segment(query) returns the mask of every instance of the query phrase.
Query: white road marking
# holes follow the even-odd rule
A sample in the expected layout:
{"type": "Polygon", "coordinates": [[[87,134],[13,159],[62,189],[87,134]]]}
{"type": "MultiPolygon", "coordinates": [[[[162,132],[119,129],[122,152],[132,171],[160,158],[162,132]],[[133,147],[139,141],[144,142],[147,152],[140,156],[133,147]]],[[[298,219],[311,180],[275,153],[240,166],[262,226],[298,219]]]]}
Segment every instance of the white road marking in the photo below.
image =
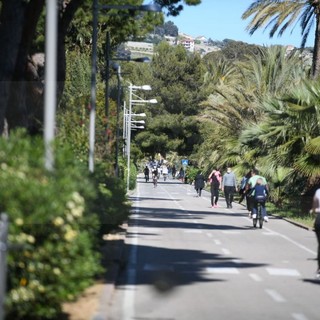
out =
{"type": "Polygon", "coordinates": [[[195,233],[200,234],[204,231],[195,229],[191,229],[189,230],[184,230],[184,233],[195,233]]]}
{"type": "Polygon", "coordinates": [[[308,319],[304,314],[298,313],[293,313],[292,315],[293,319],[298,320],[308,320],[308,319]]]}
{"type": "Polygon", "coordinates": [[[237,268],[227,267],[207,267],[206,270],[208,273],[223,274],[239,274],[239,272],[237,268]]]}
{"type": "Polygon", "coordinates": [[[231,254],[230,250],[226,249],[227,248],[223,248],[220,250],[224,253],[222,254],[229,255],[231,254]]]}
{"type": "Polygon", "coordinates": [[[263,281],[261,277],[259,275],[252,273],[248,275],[255,281],[258,282],[262,282],[263,281]]]}
{"type": "Polygon", "coordinates": [[[318,254],[315,251],[311,250],[308,248],[304,246],[290,238],[280,233],[276,232],[273,231],[267,228],[264,229],[267,230],[269,232],[279,236],[291,243],[295,245],[301,249],[316,256],[318,254]]]}
{"type": "Polygon", "coordinates": [[[232,259],[232,262],[236,264],[240,264],[243,262],[239,259],[232,259]]]}
{"type": "Polygon", "coordinates": [[[295,269],[277,268],[266,268],[267,272],[271,275],[276,276],[300,276],[300,273],[295,269]]]}
{"type": "Polygon", "coordinates": [[[212,236],[212,234],[211,233],[207,233],[207,235],[210,239],[212,236]]]}
{"type": "Polygon", "coordinates": [[[268,295],[276,302],[277,302],[281,303],[286,302],[285,298],[281,295],[275,290],[271,289],[267,289],[265,290],[268,295]]]}
{"type": "Polygon", "coordinates": [[[223,234],[229,234],[227,235],[236,234],[240,234],[243,232],[237,231],[222,231],[223,234]]]}
{"type": "Polygon", "coordinates": [[[149,233],[160,233],[160,229],[156,228],[152,228],[144,227],[143,230],[144,228],[144,232],[149,233]]]}
{"type": "Polygon", "coordinates": [[[221,245],[221,241],[216,239],[215,241],[214,239],[215,244],[217,245],[221,245]]]}

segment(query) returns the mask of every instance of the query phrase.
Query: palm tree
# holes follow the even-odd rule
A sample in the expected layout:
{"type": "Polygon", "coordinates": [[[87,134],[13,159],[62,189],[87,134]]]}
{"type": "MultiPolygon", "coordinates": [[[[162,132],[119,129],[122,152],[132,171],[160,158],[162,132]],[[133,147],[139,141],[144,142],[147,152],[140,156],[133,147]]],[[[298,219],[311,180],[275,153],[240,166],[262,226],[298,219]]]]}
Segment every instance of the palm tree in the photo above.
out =
{"type": "Polygon", "coordinates": [[[295,26],[298,20],[300,23],[302,39],[301,47],[304,47],[308,36],[315,22],[315,33],[313,57],[312,70],[312,77],[317,78],[320,73],[320,0],[255,0],[243,14],[241,18],[245,19],[252,16],[252,19],[247,27],[247,29],[251,35],[258,29],[262,27],[267,28],[271,27],[271,30],[269,34],[271,38],[277,33],[281,36],[287,28],[295,26]]]}

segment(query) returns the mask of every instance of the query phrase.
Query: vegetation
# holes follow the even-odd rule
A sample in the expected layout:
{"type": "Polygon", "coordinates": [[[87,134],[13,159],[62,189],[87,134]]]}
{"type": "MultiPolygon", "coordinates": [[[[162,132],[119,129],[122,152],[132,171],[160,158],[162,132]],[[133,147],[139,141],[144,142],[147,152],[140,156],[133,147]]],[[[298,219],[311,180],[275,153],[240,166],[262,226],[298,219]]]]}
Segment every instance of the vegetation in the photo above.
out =
{"type": "Polygon", "coordinates": [[[318,1],[311,1],[305,0],[301,1],[289,0],[291,1],[255,0],[242,15],[243,19],[253,16],[247,28],[247,29],[251,35],[258,29],[262,27],[268,28],[271,27],[270,34],[269,32],[271,38],[277,33],[281,36],[290,27],[295,27],[297,22],[300,22],[302,39],[301,46],[304,47],[308,36],[314,24],[315,24],[315,37],[314,42],[312,74],[313,78],[318,78],[320,74],[320,21],[319,17],[320,13],[320,5],[318,1]]]}
{"type": "MultiPolygon", "coordinates": [[[[10,214],[10,239],[7,319],[54,319],[58,315],[62,301],[72,299],[101,272],[99,249],[103,235],[127,219],[129,211],[126,195],[127,170],[124,159],[120,156],[120,177],[114,177],[116,98],[113,94],[117,84],[111,71],[110,84],[110,113],[106,120],[103,79],[105,74],[104,35],[107,30],[111,31],[111,48],[127,37],[139,38],[162,21],[163,15],[112,15],[100,19],[98,45],[98,68],[95,173],[90,175],[87,169],[90,104],[91,0],[63,1],[59,17],[59,106],[56,129],[57,139],[55,146],[55,171],[47,172],[43,165],[43,141],[37,134],[42,131],[43,79],[43,66],[32,54],[43,49],[44,4],[41,0],[21,1],[6,0],[1,3],[0,41],[6,44],[1,51],[0,82],[0,131],[3,132],[4,117],[8,119],[10,137],[0,139],[0,199],[1,210],[10,214]],[[12,16],[16,16],[16,28],[10,28],[12,16]],[[26,131],[14,131],[14,127],[23,127],[26,131]],[[30,137],[26,132],[37,136],[30,137]]],[[[307,216],[311,196],[320,183],[320,95],[320,82],[316,79],[309,79],[310,69],[298,52],[289,53],[282,47],[266,48],[225,40],[221,52],[209,54],[203,60],[199,55],[189,53],[181,46],[171,47],[166,43],[159,43],[151,64],[122,63],[124,88],[128,80],[136,85],[151,84],[153,91],[137,93],[143,99],[157,98],[158,105],[134,106],[134,112],[146,112],[146,130],[132,133],[129,187],[134,189],[138,165],[143,159],[160,155],[176,166],[181,158],[188,158],[192,164],[187,169],[187,176],[192,180],[199,167],[207,174],[214,168],[224,169],[228,165],[232,165],[239,178],[256,166],[271,184],[273,212],[291,212],[303,219],[307,216]]],[[[199,4],[201,0],[157,0],[173,16],[182,10],[181,2],[191,5],[199,4]]],[[[253,6],[247,15],[258,14],[262,8],[253,6]]],[[[166,32],[177,32],[171,23],[166,32]]],[[[123,88],[120,99],[125,100],[127,95],[123,88]]],[[[303,6],[293,7],[290,12],[299,11],[303,6]]],[[[267,4],[272,1],[259,1],[258,5],[267,4]]],[[[132,0],[133,5],[143,1],[132,0]]],[[[314,76],[317,69],[314,64],[314,76]]]]}

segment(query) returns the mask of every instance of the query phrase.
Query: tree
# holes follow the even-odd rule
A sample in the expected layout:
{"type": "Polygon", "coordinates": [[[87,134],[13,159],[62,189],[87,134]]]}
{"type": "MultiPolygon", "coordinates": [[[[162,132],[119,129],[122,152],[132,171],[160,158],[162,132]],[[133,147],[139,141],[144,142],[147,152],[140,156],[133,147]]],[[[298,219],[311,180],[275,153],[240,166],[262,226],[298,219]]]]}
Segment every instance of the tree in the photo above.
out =
{"type": "Polygon", "coordinates": [[[308,36],[313,25],[315,22],[315,33],[313,57],[312,74],[312,78],[318,78],[320,73],[320,5],[319,1],[301,0],[282,0],[278,1],[272,0],[255,0],[243,14],[241,18],[246,19],[252,15],[252,19],[248,25],[247,29],[251,35],[258,29],[263,27],[267,28],[271,27],[271,30],[269,34],[272,38],[277,32],[280,37],[286,29],[292,26],[294,27],[298,20],[300,23],[302,39],[301,47],[304,47],[308,36]]]}
{"type": "MultiPolygon", "coordinates": [[[[1,63],[0,70],[0,134],[4,129],[4,121],[7,117],[10,128],[21,126],[33,130],[31,127],[35,124],[34,130],[38,132],[41,127],[42,120],[41,116],[34,120],[29,118],[31,111],[36,104],[37,109],[42,110],[43,98],[43,88],[41,74],[36,73],[37,67],[30,58],[32,54],[32,46],[36,38],[37,32],[42,35],[42,39],[44,39],[44,30],[37,30],[38,23],[44,8],[44,0],[31,0],[27,1],[17,0],[2,0],[0,19],[0,42],[2,46],[0,54],[1,63]],[[32,96],[28,96],[29,92],[36,93],[36,97],[32,96]],[[29,85],[31,85],[33,90],[30,90],[29,85]],[[38,102],[35,104],[35,98],[38,102]]],[[[77,30],[70,27],[76,12],[79,10],[86,12],[83,16],[88,19],[90,17],[92,1],[88,0],[59,0],[58,41],[58,73],[59,93],[61,94],[64,85],[66,65],[65,53],[66,37],[68,33],[77,30]]],[[[158,0],[157,3],[168,10],[168,14],[178,15],[184,7],[179,3],[183,0],[158,0]]],[[[124,39],[124,35],[128,36],[133,29],[122,24],[118,30],[124,39]]],[[[186,0],[185,3],[189,5],[195,5],[201,3],[201,0],[186,0]]],[[[132,0],[131,4],[136,5],[140,5],[143,0],[132,0]]],[[[152,23],[151,14],[146,18],[152,23]]],[[[128,19],[131,23],[137,19],[132,18],[128,19]]]]}

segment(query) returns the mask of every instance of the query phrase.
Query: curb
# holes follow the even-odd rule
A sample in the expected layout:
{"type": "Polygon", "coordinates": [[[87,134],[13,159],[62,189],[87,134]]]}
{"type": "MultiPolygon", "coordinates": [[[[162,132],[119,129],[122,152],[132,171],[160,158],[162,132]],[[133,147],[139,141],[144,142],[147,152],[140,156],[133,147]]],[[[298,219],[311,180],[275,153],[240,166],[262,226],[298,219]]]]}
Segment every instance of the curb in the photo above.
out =
{"type": "Polygon", "coordinates": [[[105,262],[107,267],[107,271],[105,277],[105,282],[104,287],[100,295],[98,307],[95,313],[91,318],[91,320],[104,320],[108,319],[108,309],[111,303],[117,279],[121,269],[123,268],[123,262],[125,245],[125,241],[127,229],[127,224],[123,224],[121,227],[123,230],[115,233],[106,235],[106,244],[104,248],[103,247],[103,252],[110,255],[105,262]]]}

